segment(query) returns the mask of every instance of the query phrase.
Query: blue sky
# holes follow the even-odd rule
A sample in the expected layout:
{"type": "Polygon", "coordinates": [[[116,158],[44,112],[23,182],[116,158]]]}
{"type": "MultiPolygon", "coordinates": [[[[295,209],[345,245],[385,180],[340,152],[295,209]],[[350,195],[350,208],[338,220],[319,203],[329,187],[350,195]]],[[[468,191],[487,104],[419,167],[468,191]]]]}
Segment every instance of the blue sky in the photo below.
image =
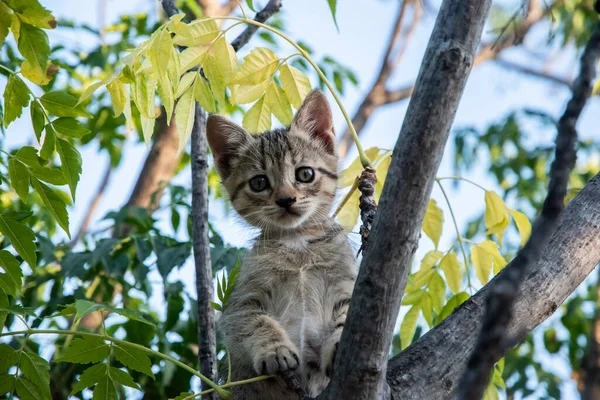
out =
{"type": "MultiPolygon", "coordinates": [[[[397,1],[342,0],[338,2],[339,34],[334,25],[325,0],[284,1],[282,13],[291,37],[311,45],[319,55],[330,55],[356,72],[361,86],[349,89],[343,99],[347,109],[352,114],[365,91],[369,86],[380,66],[380,62],[397,9],[397,1]]],[[[567,89],[507,71],[489,62],[476,68],[470,77],[453,127],[475,126],[481,128],[501,119],[511,111],[526,107],[541,109],[556,117],[560,115],[570,94],[567,89]]],[[[96,222],[109,211],[121,207],[128,196],[146,155],[146,146],[130,140],[124,151],[125,159],[112,178],[112,183],[95,215],[91,230],[95,230],[96,222]]],[[[378,109],[364,131],[361,140],[363,147],[393,148],[408,104],[404,101],[378,109]]],[[[72,233],[76,230],[94,192],[108,160],[104,155],[99,154],[93,144],[83,151],[83,174],[77,195],[77,202],[70,212],[72,233]]],[[[424,23],[420,24],[389,86],[400,87],[414,81],[435,19],[435,12],[427,9],[424,13],[424,23]]],[[[95,26],[99,24],[97,0],[41,0],[57,17],[76,20],[95,26]]],[[[460,227],[464,227],[469,219],[482,211],[484,204],[483,191],[470,185],[462,185],[455,191],[448,185],[450,197],[460,227]]],[[[118,15],[145,12],[155,15],[160,2],[148,0],[107,0],[105,23],[112,23],[118,15]]],[[[236,219],[224,216],[220,205],[214,205],[211,210],[217,221],[216,225],[227,241],[240,245],[248,245],[251,232],[236,219]]],[[[24,118],[12,124],[6,133],[9,148],[32,141],[33,134],[28,119],[24,118]]],[[[553,61],[549,68],[558,75],[571,78],[575,71],[575,52],[569,49],[562,52],[555,52],[553,61]]],[[[597,136],[599,128],[592,117],[599,113],[600,100],[592,99],[581,119],[580,132],[583,137],[597,136]]],[[[91,37],[84,35],[74,38],[70,32],[58,30],[50,35],[53,44],[60,42],[89,49],[96,45],[91,37]]],[[[505,57],[532,67],[545,68],[544,64],[526,51],[515,49],[503,53],[505,57]]],[[[446,222],[441,247],[449,248],[453,237],[448,210],[437,186],[432,194],[444,211],[446,222]]],[[[482,168],[475,168],[464,176],[491,190],[496,188],[482,168]]],[[[539,48],[545,44],[547,30],[537,28],[524,44],[527,49],[539,48]]],[[[172,279],[181,279],[193,292],[193,268],[189,261],[180,271],[173,274],[172,279]]],[[[453,176],[451,165],[453,150],[449,141],[438,176],[453,176]]],[[[333,106],[336,129],[340,133],[345,127],[341,113],[333,106]]],[[[430,240],[425,237],[416,256],[417,261],[431,246],[430,240]]],[[[178,176],[176,183],[190,185],[190,172],[178,176]]],[[[541,137],[549,143],[554,139],[554,132],[540,132],[541,137]]],[[[158,214],[164,227],[170,226],[168,214],[158,214]]],[[[570,399],[573,395],[574,385],[566,384],[565,389],[570,399]]],[[[549,359],[549,363],[556,364],[565,379],[569,376],[563,367],[549,359]]],[[[427,2],[436,10],[439,6],[440,0],[427,2]]],[[[498,3],[516,6],[520,1],[503,1],[498,3]]],[[[485,38],[492,38],[489,26],[484,33],[485,38]]],[[[284,48],[279,56],[291,54],[289,49],[284,48]]],[[[254,0],[258,7],[266,1],[254,0]]],[[[355,157],[354,150],[347,161],[355,157]]],[[[2,80],[0,90],[5,86],[2,80]]]]}

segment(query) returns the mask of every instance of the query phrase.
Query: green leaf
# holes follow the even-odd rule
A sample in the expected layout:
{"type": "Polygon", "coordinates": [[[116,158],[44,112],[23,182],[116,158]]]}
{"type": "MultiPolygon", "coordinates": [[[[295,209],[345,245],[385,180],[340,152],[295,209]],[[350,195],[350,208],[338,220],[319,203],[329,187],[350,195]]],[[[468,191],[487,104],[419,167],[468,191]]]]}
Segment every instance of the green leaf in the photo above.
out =
{"type": "Polygon", "coordinates": [[[128,387],[141,391],[140,386],[136,383],[134,381],[132,377],[124,371],[114,367],[110,367],[110,374],[114,381],[128,387]]]}
{"type": "Polygon", "coordinates": [[[79,98],[78,103],[77,101],[78,106],[80,104],[92,96],[95,91],[106,83],[106,79],[105,79],[93,83],[89,85],[88,85],[79,98]]]}
{"type": "Polygon", "coordinates": [[[193,85],[194,91],[194,95],[197,102],[208,112],[213,113],[217,111],[213,94],[210,89],[207,82],[201,77],[197,77],[193,85]]]}
{"type": "Polygon", "coordinates": [[[279,64],[279,58],[270,49],[264,48],[254,48],[248,55],[244,57],[244,62],[235,75],[228,84],[237,84],[256,85],[270,79],[273,73],[276,71],[279,64]]]}
{"type": "Polygon", "coordinates": [[[0,396],[4,395],[11,392],[15,386],[16,383],[14,375],[0,374],[0,396]]]}
{"type": "MultiPolygon", "coordinates": [[[[5,250],[0,250],[0,267],[5,273],[0,274],[0,286],[9,296],[16,297],[20,293],[21,293],[23,273],[20,267],[20,262],[9,252],[5,250]]],[[[3,372],[1,368],[0,372],[3,372]]]]}
{"type": "Polygon", "coordinates": [[[57,362],[71,362],[83,364],[102,362],[109,355],[110,347],[100,338],[84,336],[83,338],[75,338],[64,354],[55,360],[57,362]]]}
{"type": "Polygon", "coordinates": [[[297,109],[300,107],[304,99],[312,89],[309,79],[306,75],[296,68],[285,64],[280,69],[280,78],[285,92],[292,105],[297,109]]]}
{"type": "Polygon", "coordinates": [[[54,17],[49,10],[45,9],[39,2],[38,0],[4,0],[5,3],[17,13],[19,14],[19,18],[23,21],[30,24],[35,25],[41,28],[52,29],[56,27],[57,23],[54,17]]]}
{"type": "Polygon", "coordinates": [[[42,104],[49,113],[58,117],[82,117],[91,118],[92,116],[87,112],[82,104],[77,105],[77,98],[63,91],[54,91],[44,94],[40,99],[42,104]]]}
{"type": "MultiPolygon", "coordinates": [[[[175,118],[179,135],[179,142],[177,154],[180,154],[183,150],[189,138],[190,138],[194,123],[196,102],[195,101],[194,86],[192,86],[182,95],[177,103],[175,110],[175,118]]],[[[196,82],[200,81],[198,78],[196,82]]]]}
{"type": "Polygon", "coordinates": [[[293,116],[291,106],[289,101],[283,89],[275,82],[271,82],[267,90],[266,99],[272,112],[275,116],[284,126],[288,126],[291,124],[293,116]]]}
{"type": "Polygon", "coordinates": [[[117,392],[113,381],[109,373],[102,377],[96,386],[94,390],[92,400],[118,400],[117,392]]]}
{"type": "Polygon", "coordinates": [[[11,367],[17,363],[19,359],[19,353],[7,344],[0,343],[0,373],[5,373],[11,367]]]}
{"type": "Polygon", "coordinates": [[[219,304],[211,301],[209,302],[214,310],[218,311],[222,311],[222,306],[219,304]]]}
{"type": "Polygon", "coordinates": [[[81,138],[91,132],[90,130],[82,126],[76,119],[72,118],[68,118],[62,117],[63,118],[58,118],[51,122],[51,124],[57,133],[70,137],[77,138],[81,138]]]}
{"type": "Polygon", "coordinates": [[[531,228],[532,230],[531,224],[528,219],[526,215],[516,210],[509,210],[510,215],[512,216],[521,237],[521,248],[525,245],[531,234],[531,228]]]}
{"type": "Polygon", "coordinates": [[[417,322],[420,310],[420,305],[413,305],[404,317],[400,328],[400,332],[401,346],[403,351],[411,342],[414,336],[416,330],[417,322]]]}
{"type": "Polygon", "coordinates": [[[7,217],[5,212],[4,214],[0,214],[0,232],[8,238],[19,255],[27,262],[34,272],[37,265],[37,261],[35,240],[35,236],[33,232],[30,228],[14,219],[7,217]]]}
{"type": "Polygon", "coordinates": [[[154,379],[154,375],[151,370],[152,363],[145,353],[131,346],[123,344],[115,344],[113,347],[115,357],[125,366],[133,370],[146,374],[154,379]]]}
{"type": "Polygon", "coordinates": [[[265,100],[265,96],[262,96],[247,112],[244,116],[242,123],[242,125],[249,133],[258,133],[266,131],[271,128],[271,112],[268,104],[265,100]]]}
{"type": "Polygon", "coordinates": [[[438,323],[445,319],[449,315],[450,315],[455,308],[459,306],[471,297],[465,292],[460,292],[452,297],[445,305],[442,310],[439,314],[437,318],[437,323],[438,323]]]}
{"type": "Polygon", "coordinates": [[[134,320],[143,323],[152,327],[156,329],[156,325],[143,317],[138,311],[130,309],[120,308],[114,307],[104,303],[100,305],[107,310],[118,314],[131,320],[134,320]]]}
{"type": "Polygon", "coordinates": [[[442,210],[438,207],[436,201],[432,199],[430,199],[427,207],[422,227],[427,236],[432,240],[436,248],[437,248],[439,244],[439,240],[442,234],[444,219],[442,210]]]}
{"type": "Polygon", "coordinates": [[[177,26],[176,35],[173,40],[174,45],[190,47],[204,45],[213,41],[219,34],[219,29],[215,20],[209,19],[200,19],[188,24],[178,24],[177,26]]]}
{"type": "Polygon", "coordinates": [[[12,12],[5,3],[0,2],[0,47],[3,44],[9,32],[10,27],[12,22],[12,12]]]}
{"type": "MultiPolygon", "coordinates": [[[[9,303],[8,296],[5,290],[0,285],[0,308],[7,309],[5,308],[9,307],[9,303]]],[[[3,310],[1,311],[0,312],[0,327],[3,327],[5,323],[8,312],[3,310]]],[[[2,365],[1,361],[0,360],[0,365],[2,365]]]]}
{"type": "Polygon", "coordinates": [[[58,139],[57,148],[62,164],[62,169],[67,180],[73,201],[75,201],[75,196],[76,190],[82,171],[82,159],[80,154],[76,148],[71,144],[69,142],[62,139],[58,139]]]}
{"type": "Polygon", "coordinates": [[[23,351],[20,358],[20,368],[24,376],[33,382],[38,388],[43,397],[39,397],[35,400],[47,399],[51,399],[50,384],[50,378],[48,370],[50,369],[48,362],[45,359],[34,353],[23,351]]]}
{"type": "Polygon", "coordinates": [[[126,91],[125,83],[119,79],[115,79],[107,85],[107,89],[111,97],[113,107],[115,111],[115,118],[122,114],[125,107],[125,103],[127,98],[126,91]]]}
{"type": "Polygon", "coordinates": [[[32,121],[33,128],[38,142],[41,142],[41,135],[45,125],[45,117],[44,112],[42,108],[37,101],[32,101],[30,108],[30,114],[32,121]]]}
{"type": "Polygon", "coordinates": [[[246,3],[249,9],[250,8],[253,12],[257,12],[256,11],[253,4],[253,0],[246,0],[246,3]]]}
{"type": "Polygon", "coordinates": [[[65,200],[49,187],[36,178],[31,178],[32,187],[33,187],[40,197],[46,208],[65,232],[70,239],[68,212],[67,214],[65,200]]]}
{"type": "Polygon", "coordinates": [[[42,391],[31,381],[23,376],[19,376],[16,383],[16,391],[18,395],[21,400],[40,400],[51,399],[45,395],[44,391],[42,391]]]}
{"type": "Polygon", "coordinates": [[[29,104],[30,94],[28,87],[16,74],[10,74],[3,96],[5,109],[4,114],[4,125],[5,129],[9,124],[21,116],[23,108],[29,104]]]}
{"type": "Polygon", "coordinates": [[[24,72],[22,67],[22,73],[30,80],[34,83],[42,85],[47,83],[46,71],[48,64],[48,59],[50,52],[50,47],[46,33],[42,29],[26,23],[21,23],[20,26],[18,41],[18,48],[25,59],[27,64],[24,72]]]}
{"type": "Polygon", "coordinates": [[[423,293],[420,303],[421,310],[424,317],[429,327],[433,327],[433,320],[434,316],[433,309],[433,302],[431,293],[427,292],[423,293]]]}
{"type": "Polygon", "coordinates": [[[339,27],[337,21],[336,15],[337,7],[337,0],[327,0],[336,28],[338,31],[339,33],[339,27]]]}
{"type": "Polygon", "coordinates": [[[70,394],[71,396],[86,388],[91,386],[99,382],[107,373],[107,365],[103,363],[94,365],[86,369],[81,375],[78,381],[73,388],[70,394]]]}
{"type": "Polygon", "coordinates": [[[43,143],[39,153],[39,156],[44,160],[50,160],[54,154],[56,143],[56,132],[53,127],[53,126],[49,124],[45,128],[45,134],[43,143]]]}
{"type": "Polygon", "coordinates": [[[79,299],[75,303],[76,312],[75,321],[76,322],[85,316],[91,313],[99,310],[104,308],[103,304],[99,303],[95,303],[87,300],[83,300],[79,299]]]}
{"type": "Polygon", "coordinates": [[[421,303],[421,301],[426,292],[422,291],[418,291],[405,295],[407,296],[404,296],[401,302],[401,305],[412,305],[421,303]]]}
{"type": "Polygon", "coordinates": [[[502,244],[502,237],[510,221],[509,211],[502,198],[492,191],[485,191],[485,201],[486,207],[484,217],[485,225],[488,230],[485,234],[495,234],[501,246],[502,244]]]}
{"type": "Polygon", "coordinates": [[[444,272],[448,285],[451,291],[456,294],[460,292],[462,281],[462,276],[461,267],[456,254],[452,253],[449,253],[444,256],[440,262],[440,267],[444,272]]]}
{"type": "Polygon", "coordinates": [[[29,173],[27,167],[15,158],[10,158],[8,164],[9,180],[10,178],[11,185],[17,194],[23,202],[23,203],[27,204],[27,199],[29,191],[29,173]]]}

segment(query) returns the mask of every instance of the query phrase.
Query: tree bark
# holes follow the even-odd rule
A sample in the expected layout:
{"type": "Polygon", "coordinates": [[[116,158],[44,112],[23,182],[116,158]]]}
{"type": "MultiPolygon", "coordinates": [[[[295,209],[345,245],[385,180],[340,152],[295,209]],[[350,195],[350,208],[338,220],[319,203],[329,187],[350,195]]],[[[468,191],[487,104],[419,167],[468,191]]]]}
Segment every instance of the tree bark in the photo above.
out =
{"type": "Polygon", "coordinates": [[[335,363],[333,379],[326,392],[326,397],[333,399],[377,399],[390,397],[385,379],[387,358],[405,284],[417,246],[424,214],[453,120],[472,65],[488,11],[492,0],[445,0],[442,5],[422,63],[413,95],[395,148],[383,191],[379,208],[360,269],[335,363]]]}
{"type": "MultiPolygon", "coordinates": [[[[597,174],[569,204],[561,215],[557,228],[542,253],[542,257],[528,272],[521,286],[520,294],[514,306],[512,318],[508,333],[517,343],[537,326],[552,315],[571,293],[575,290],[600,261],[600,174],[597,174]]],[[[492,283],[515,266],[512,262],[486,286],[454,311],[450,316],[390,361],[388,365],[388,382],[391,388],[393,399],[412,400],[438,400],[451,399],[456,391],[458,382],[464,371],[470,354],[475,346],[484,313],[484,307],[492,283]]]]}
{"type": "Polygon", "coordinates": [[[596,293],[594,317],[592,321],[592,328],[588,337],[587,352],[583,358],[581,367],[583,378],[579,383],[583,383],[581,390],[581,400],[594,400],[600,398],[600,268],[598,268],[598,280],[596,284],[596,293]]]}

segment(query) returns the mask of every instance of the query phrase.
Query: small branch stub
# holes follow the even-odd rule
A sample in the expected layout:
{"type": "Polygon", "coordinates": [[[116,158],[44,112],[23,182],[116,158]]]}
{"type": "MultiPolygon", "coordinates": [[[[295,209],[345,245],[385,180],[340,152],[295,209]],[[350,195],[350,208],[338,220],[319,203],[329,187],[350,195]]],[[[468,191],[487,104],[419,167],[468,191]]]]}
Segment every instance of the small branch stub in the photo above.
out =
{"type": "Polygon", "coordinates": [[[374,199],[375,185],[377,182],[376,170],[370,166],[366,166],[362,172],[358,184],[358,188],[361,193],[359,206],[360,210],[360,215],[362,223],[359,230],[361,237],[361,246],[358,251],[357,256],[366,248],[367,243],[370,230],[377,211],[377,205],[374,199]]]}

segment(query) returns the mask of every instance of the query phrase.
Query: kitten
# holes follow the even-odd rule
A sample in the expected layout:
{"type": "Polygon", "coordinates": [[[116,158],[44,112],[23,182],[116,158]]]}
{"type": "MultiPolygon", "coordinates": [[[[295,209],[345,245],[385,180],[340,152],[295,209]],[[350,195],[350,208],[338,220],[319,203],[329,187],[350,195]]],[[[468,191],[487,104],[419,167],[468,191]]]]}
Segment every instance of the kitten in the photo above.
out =
{"type": "MultiPolygon", "coordinates": [[[[313,91],[306,98],[296,115],[289,129],[278,129],[253,136],[220,115],[210,115],[207,122],[207,137],[215,159],[217,169],[235,210],[250,224],[261,229],[261,233],[242,264],[236,285],[223,311],[219,324],[232,359],[232,380],[240,380],[266,374],[292,374],[305,392],[313,398],[328,384],[333,361],[344,323],[357,271],[355,258],[343,229],[329,216],[337,186],[337,161],[331,111],[325,97],[320,91],[313,91]]],[[[231,388],[234,399],[252,400],[257,399],[276,400],[299,399],[299,394],[289,389],[283,378],[278,377],[231,388]]]]}

